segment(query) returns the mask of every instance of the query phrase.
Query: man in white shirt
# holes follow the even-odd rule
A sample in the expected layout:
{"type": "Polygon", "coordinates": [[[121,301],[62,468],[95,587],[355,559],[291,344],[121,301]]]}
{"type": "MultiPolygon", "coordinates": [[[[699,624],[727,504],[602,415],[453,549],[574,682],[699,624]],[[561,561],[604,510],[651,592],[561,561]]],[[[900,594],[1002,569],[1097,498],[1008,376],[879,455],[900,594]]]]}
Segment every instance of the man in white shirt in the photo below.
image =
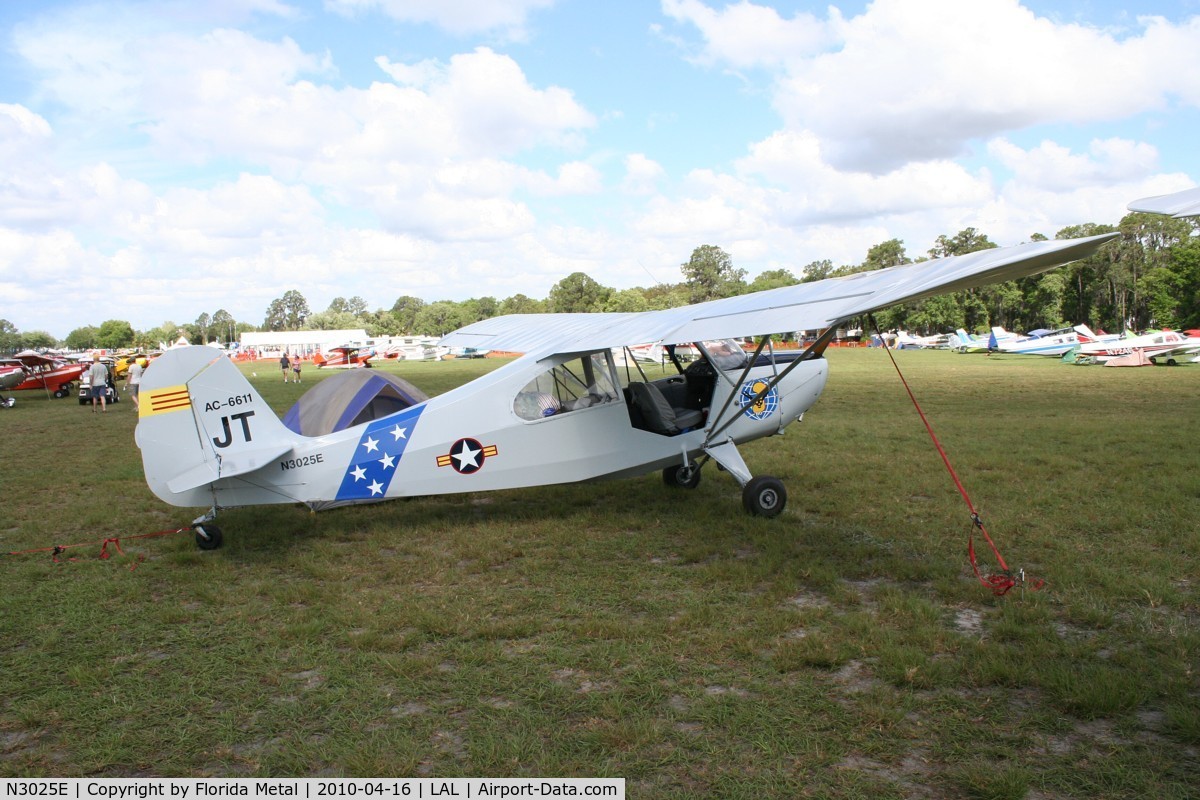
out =
{"type": "Polygon", "coordinates": [[[92,413],[96,413],[96,405],[98,399],[102,411],[107,414],[106,401],[108,370],[97,355],[89,371],[89,375],[91,383],[92,413]]]}
{"type": "Polygon", "coordinates": [[[129,368],[127,378],[127,383],[131,398],[134,403],[136,409],[139,405],[139,395],[140,381],[143,373],[142,360],[139,356],[134,361],[129,368]]]}

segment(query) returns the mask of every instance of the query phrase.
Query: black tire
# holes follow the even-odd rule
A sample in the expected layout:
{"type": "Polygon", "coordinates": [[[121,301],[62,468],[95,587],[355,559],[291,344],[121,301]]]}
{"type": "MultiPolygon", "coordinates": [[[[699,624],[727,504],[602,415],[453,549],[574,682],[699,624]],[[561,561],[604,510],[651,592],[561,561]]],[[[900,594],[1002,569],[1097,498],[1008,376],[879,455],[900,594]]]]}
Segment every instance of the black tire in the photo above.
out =
{"type": "Polygon", "coordinates": [[[662,473],[664,484],[673,488],[695,489],[699,485],[701,478],[701,472],[699,466],[693,463],[687,467],[679,466],[671,466],[664,469],[662,473]]]}
{"type": "Polygon", "coordinates": [[[786,490],[782,481],[772,476],[758,476],[751,479],[745,486],[743,490],[743,504],[746,511],[753,515],[770,518],[778,516],[785,509],[787,497],[786,490]]]}
{"type": "Polygon", "coordinates": [[[220,548],[223,542],[223,537],[220,528],[212,525],[205,524],[193,526],[196,532],[195,539],[197,546],[202,550],[214,550],[220,548]]]}

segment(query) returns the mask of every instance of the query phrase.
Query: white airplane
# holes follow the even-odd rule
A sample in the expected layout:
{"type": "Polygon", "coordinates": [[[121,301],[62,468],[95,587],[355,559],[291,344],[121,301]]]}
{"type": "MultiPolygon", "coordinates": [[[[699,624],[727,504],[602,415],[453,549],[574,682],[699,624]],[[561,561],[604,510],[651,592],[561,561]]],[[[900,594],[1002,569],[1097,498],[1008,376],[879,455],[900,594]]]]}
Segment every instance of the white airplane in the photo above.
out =
{"type": "Polygon", "coordinates": [[[959,353],[989,353],[995,351],[1000,343],[1016,338],[1017,334],[1005,330],[1001,327],[993,327],[989,336],[985,337],[968,333],[962,329],[958,329],[950,341],[950,348],[959,353]]]}
{"type": "Polygon", "coordinates": [[[1116,366],[1135,366],[1146,365],[1159,360],[1172,366],[1200,352],[1200,339],[1190,337],[1175,331],[1154,331],[1138,336],[1133,336],[1112,340],[1080,343],[1080,355],[1087,356],[1107,365],[1116,366]]]}
{"type": "Polygon", "coordinates": [[[1088,326],[1080,324],[1075,326],[1052,331],[1046,330],[1032,331],[1027,336],[1011,338],[997,341],[996,348],[1001,353],[1028,355],[1040,355],[1060,357],[1068,351],[1081,344],[1112,341],[1119,337],[1115,334],[1095,334],[1088,326]]]}
{"type": "Polygon", "coordinates": [[[753,440],[782,433],[817,401],[829,372],[823,352],[841,324],[875,310],[979,285],[1036,274],[1094,253],[1116,233],[1075,240],[1043,241],[785,287],[678,308],[641,313],[512,315],[484,320],[447,335],[441,345],[521,352],[522,356],[458,388],[378,417],[306,437],[286,427],[224,353],[208,347],[171,350],[153,362],[143,375],[136,439],[151,492],[170,505],[210,509],[191,523],[202,549],[219,547],[223,533],[212,523],[219,509],[260,504],[302,503],[313,509],[415,496],[503,489],[635,476],[661,470],[668,486],[695,488],[704,466],[713,460],[741,484],[744,509],[769,518],[784,511],[787,491],[779,478],[752,474],[737,447],[753,440]],[[702,356],[671,377],[648,380],[636,366],[616,369],[611,349],[648,342],[670,345],[694,344],[702,356]],[[825,333],[803,352],[776,353],[771,346],[773,332],[818,329],[825,333]],[[748,354],[733,337],[762,336],[758,349],[748,354]]]}
{"type": "Polygon", "coordinates": [[[946,348],[951,338],[950,334],[938,334],[927,336],[915,336],[906,331],[897,331],[894,338],[894,346],[898,349],[910,348],[915,349],[933,349],[946,348]]]}

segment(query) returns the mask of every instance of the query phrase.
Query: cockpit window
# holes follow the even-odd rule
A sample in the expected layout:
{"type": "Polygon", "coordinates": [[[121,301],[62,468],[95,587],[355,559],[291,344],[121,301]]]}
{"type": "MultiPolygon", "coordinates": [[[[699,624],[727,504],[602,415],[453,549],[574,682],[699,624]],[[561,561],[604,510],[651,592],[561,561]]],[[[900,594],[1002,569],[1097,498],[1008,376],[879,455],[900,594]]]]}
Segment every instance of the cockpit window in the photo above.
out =
{"type": "Polygon", "coordinates": [[[614,378],[613,365],[609,351],[601,351],[566,361],[556,365],[529,382],[516,396],[513,408],[518,417],[527,420],[536,420],[619,400],[621,395],[614,378]]]}

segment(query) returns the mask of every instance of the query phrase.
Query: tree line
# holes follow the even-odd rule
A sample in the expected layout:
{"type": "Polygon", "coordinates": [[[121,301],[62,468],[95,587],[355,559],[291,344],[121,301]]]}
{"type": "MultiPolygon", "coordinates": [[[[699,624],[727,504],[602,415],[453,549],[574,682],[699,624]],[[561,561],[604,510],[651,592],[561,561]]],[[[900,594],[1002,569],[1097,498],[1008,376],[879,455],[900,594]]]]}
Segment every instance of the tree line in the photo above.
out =
{"type": "MultiPolygon", "coordinates": [[[[167,322],[149,331],[137,331],[126,321],[114,320],[75,329],[61,342],[41,330],[22,334],[9,322],[0,318],[0,352],[58,347],[80,350],[95,348],[155,347],[183,336],[195,344],[234,341],[242,331],[363,328],[371,335],[439,335],[496,315],[573,312],[631,312],[664,309],[702,301],[971,252],[998,246],[979,230],[969,227],[952,236],[940,235],[926,254],[911,259],[902,241],[894,238],[871,247],[860,264],[834,266],[830,260],[813,261],[794,273],[788,269],[767,270],[749,281],[727,252],[715,244],[696,247],[681,268],[683,282],[622,289],[608,287],[583,272],[574,272],[556,283],[543,300],[517,294],[502,300],[488,296],[459,301],[429,301],[403,294],[388,308],[370,309],[363,297],[335,298],[325,310],[314,313],[299,290],[290,290],[270,303],[260,324],[237,320],[225,309],[201,313],[193,323],[167,322]]],[[[1054,238],[1076,238],[1119,230],[1121,236],[1093,256],[1040,275],[941,296],[884,310],[875,316],[880,327],[928,334],[962,329],[981,333],[997,325],[1016,332],[1084,323],[1099,331],[1141,330],[1152,327],[1184,329],[1200,327],[1200,223],[1131,212],[1116,227],[1092,223],[1062,228],[1054,238]]]]}

